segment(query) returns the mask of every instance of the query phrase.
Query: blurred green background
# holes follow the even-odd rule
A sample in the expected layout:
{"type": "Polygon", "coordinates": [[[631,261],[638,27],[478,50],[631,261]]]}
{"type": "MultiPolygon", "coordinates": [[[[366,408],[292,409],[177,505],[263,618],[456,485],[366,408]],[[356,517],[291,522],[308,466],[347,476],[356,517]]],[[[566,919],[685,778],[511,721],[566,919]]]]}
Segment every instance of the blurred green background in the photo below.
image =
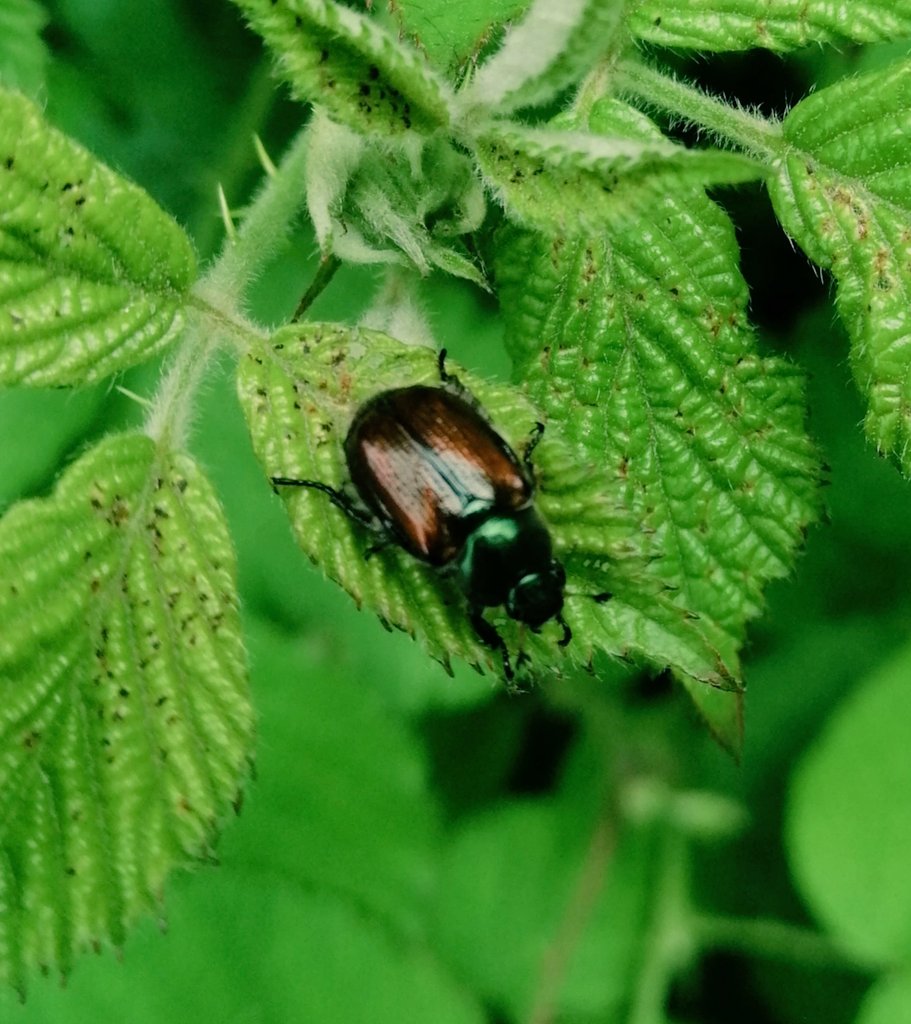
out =
{"type": "MultiPolygon", "coordinates": [[[[258,724],[257,770],[238,820],[228,825],[219,848],[220,866],[174,877],[158,920],[144,922],[121,951],[83,959],[67,983],[36,977],[24,1007],[11,992],[0,993],[2,1024],[91,1022],[419,1022],[701,1024],[900,1024],[911,1019],[911,499],[907,483],[862,442],[862,410],[847,367],[847,343],[835,319],[829,287],[778,230],[760,186],[718,196],[736,221],[762,344],[797,361],[809,374],[810,428],[831,466],[827,522],[813,530],[792,578],[769,588],[767,614],[753,626],[746,654],[746,746],[739,766],[713,744],[671,682],[604,661],[595,677],[568,678],[519,697],[462,668],[451,680],[404,636],[388,634],[305,561],[252,455],[226,363],[204,385],[192,446],[221,494],[236,542],[258,724]]],[[[209,0],[55,0],[44,4],[46,51],[19,65],[52,121],[144,187],[189,230],[203,259],[221,244],[216,183],[239,210],[259,177],[252,132],[276,158],[304,115],[270,79],[267,59],[230,4],[209,0]]],[[[109,385],[75,393],[13,391],[0,394],[0,505],[49,491],[59,470],[102,433],[141,422],[141,408],[109,385]]],[[[902,56],[905,48],[879,47],[778,58],[758,53],[675,65],[717,92],[779,114],[813,87],[902,56]]],[[[470,287],[432,277],[420,293],[438,339],[458,360],[492,376],[509,374],[494,302],[470,287]]],[[[304,227],[264,275],[251,302],[258,318],[277,323],[288,316],[317,266],[313,237],[304,227]]],[[[319,318],[356,319],[381,279],[371,271],[342,269],[312,312],[319,318]]],[[[157,365],[130,372],[122,383],[143,396],[154,391],[157,365]]],[[[34,0],[0,0],[0,12],[42,17],[34,0]]]]}

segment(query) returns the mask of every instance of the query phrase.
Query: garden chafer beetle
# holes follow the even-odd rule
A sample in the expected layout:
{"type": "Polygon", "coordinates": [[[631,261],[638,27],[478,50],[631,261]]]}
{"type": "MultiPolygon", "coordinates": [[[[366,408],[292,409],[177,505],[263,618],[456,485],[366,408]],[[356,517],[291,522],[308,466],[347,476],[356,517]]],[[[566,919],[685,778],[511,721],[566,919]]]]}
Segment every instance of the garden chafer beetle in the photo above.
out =
{"type": "Polygon", "coordinates": [[[568,644],[572,634],[562,615],[566,577],[563,566],[554,556],[550,532],[536,509],[532,454],[545,429],[537,422],[520,458],[494,428],[457,378],[445,371],[445,349],[439,355],[439,386],[417,385],[382,391],[366,401],[356,412],[344,442],[347,469],[361,504],[345,493],[320,481],[273,477],[272,485],[308,487],[322,492],[353,520],[383,535],[421,561],[454,575],[466,598],[470,622],[482,644],[500,652],[507,680],[514,676],[506,643],[483,613],[486,608],[503,606],[510,617],[536,631],[553,618],[564,628],[560,645],[568,644]]]}

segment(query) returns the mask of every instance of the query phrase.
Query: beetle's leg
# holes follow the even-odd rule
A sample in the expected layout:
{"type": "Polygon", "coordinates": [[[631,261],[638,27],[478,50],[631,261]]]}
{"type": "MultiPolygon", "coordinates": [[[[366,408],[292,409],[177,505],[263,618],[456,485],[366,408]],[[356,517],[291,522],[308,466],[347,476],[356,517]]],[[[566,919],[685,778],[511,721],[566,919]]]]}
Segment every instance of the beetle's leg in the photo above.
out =
{"type": "Polygon", "coordinates": [[[612,599],[613,594],[608,591],[591,594],[587,593],[568,592],[564,595],[568,598],[584,598],[593,600],[597,603],[602,604],[612,599]]]}
{"type": "Polygon", "coordinates": [[[445,347],[440,349],[438,356],[438,371],[441,384],[448,385],[454,378],[446,371],[445,364],[447,356],[447,350],[445,347]]]}
{"type": "Polygon", "coordinates": [[[462,383],[459,377],[448,372],[445,365],[447,354],[447,350],[443,347],[438,354],[438,368],[440,381],[442,385],[461,397],[468,399],[472,404],[476,404],[474,399],[462,383]]]}
{"type": "Polygon", "coordinates": [[[394,542],[389,536],[384,536],[369,546],[364,553],[364,560],[368,561],[375,555],[380,553],[394,544],[394,542]]]}
{"type": "Polygon", "coordinates": [[[556,621],[559,623],[563,630],[563,637],[558,641],[558,645],[562,647],[566,647],[572,639],[572,631],[561,613],[556,617],[556,621]]]}
{"type": "Polygon", "coordinates": [[[523,450],[522,457],[523,464],[527,472],[533,480],[534,477],[534,469],[532,460],[532,456],[545,431],[545,425],[541,422],[536,422],[527,440],[523,450]]]}
{"type": "Polygon", "coordinates": [[[305,487],[322,492],[328,496],[331,502],[351,519],[366,527],[371,528],[375,527],[374,519],[372,515],[359,507],[352,499],[342,492],[320,481],[315,481],[281,477],[272,477],[271,482],[274,487],[283,486],[290,486],[305,487]]]}
{"type": "Polygon", "coordinates": [[[499,651],[502,658],[504,674],[509,683],[513,681],[513,672],[506,643],[496,630],[484,617],[482,607],[475,606],[470,608],[469,615],[470,622],[482,644],[492,650],[499,651]]]}

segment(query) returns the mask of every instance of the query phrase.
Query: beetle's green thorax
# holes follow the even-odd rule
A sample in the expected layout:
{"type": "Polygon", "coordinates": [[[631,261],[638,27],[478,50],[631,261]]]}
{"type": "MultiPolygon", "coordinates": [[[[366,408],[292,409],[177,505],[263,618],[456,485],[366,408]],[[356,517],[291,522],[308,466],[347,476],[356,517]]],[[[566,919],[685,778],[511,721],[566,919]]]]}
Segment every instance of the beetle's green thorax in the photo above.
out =
{"type": "Polygon", "coordinates": [[[458,559],[458,572],[461,585],[471,603],[485,607],[505,605],[509,616],[535,627],[558,615],[562,607],[565,576],[562,567],[554,560],[549,532],[533,506],[528,506],[515,512],[479,516],[477,523],[470,531],[458,559]]]}

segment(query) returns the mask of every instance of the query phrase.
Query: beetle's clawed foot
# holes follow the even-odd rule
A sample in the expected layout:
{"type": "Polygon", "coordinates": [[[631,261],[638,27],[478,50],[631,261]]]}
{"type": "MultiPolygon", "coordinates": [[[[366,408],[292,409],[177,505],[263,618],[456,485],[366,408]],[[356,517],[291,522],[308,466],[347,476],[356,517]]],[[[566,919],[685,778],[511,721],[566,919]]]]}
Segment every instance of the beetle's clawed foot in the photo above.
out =
{"type": "Polygon", "coordinates": [[[565,648],[571,642],[573,634],[571,629],[561,614],[557,617],[557,621],[563,629],[563,637],[558,642],[558,646],[565,648]]]}

